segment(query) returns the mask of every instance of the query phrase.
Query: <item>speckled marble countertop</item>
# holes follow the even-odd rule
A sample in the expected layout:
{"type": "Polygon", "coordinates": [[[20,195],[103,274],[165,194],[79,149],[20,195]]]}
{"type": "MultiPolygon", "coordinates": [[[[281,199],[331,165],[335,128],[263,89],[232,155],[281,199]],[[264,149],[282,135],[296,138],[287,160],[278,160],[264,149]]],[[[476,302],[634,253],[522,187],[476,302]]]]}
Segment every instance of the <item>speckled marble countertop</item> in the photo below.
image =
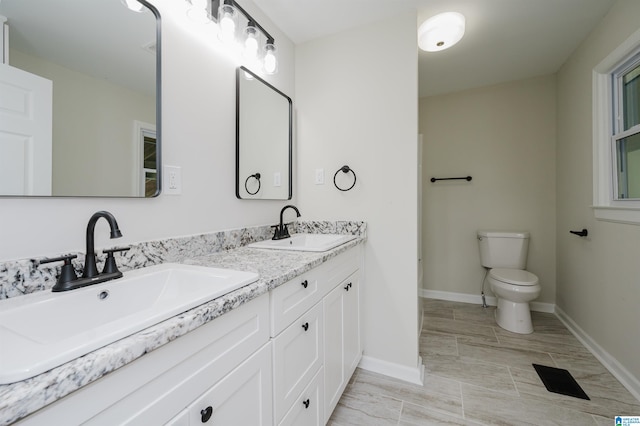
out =
{"type": "Polygon", "coordinates": [[[241,305],[279,286],[347,250],[363,242],[365,238],[358,238],[331,250],[322,253],[256,249],[244,247],[188,259],[181,263],[246,271],[259,273],[260,278],[255,282],[113,343],[32,378],[7,385],[0,385],[0,425],[10,424],[131,362],[241,305]]]}

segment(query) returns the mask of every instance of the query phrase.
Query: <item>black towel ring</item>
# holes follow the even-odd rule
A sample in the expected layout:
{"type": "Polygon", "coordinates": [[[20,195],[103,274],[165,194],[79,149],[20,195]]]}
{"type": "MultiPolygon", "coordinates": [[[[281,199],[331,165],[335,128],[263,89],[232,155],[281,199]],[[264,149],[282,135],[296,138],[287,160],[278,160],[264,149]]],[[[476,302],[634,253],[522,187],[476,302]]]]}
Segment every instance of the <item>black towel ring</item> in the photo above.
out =
{"type": "Polygon", "coordinates": [[[347,164],[339,169],[338,169],[334,175],[333,181],[335,186],[338,190],[343,191],[345,192],[350,190],[355,186],[357,178],[355,173],[347,164]],[[343,173],[347,173],[351,172],[353,175],[353,184],[349,187],[345,189],[344,188],[340,188],[336,182],[337,175],[341,170],[343,173]]]}
{"type": "Polygon", "coordinates": [[[246,180],[245,181],[245,188],[246,192],[250,195],[256,195],[259,191],[261,187],[261,183],[260,179],[261,177],[260,173],[255,173],[255,174],[248,176],[246,180]],[[250,178],[254,178],[256,179],[258,183],[258,187],[256,191],[254,192],[250,192],[248,188],[248,182],[250,178]]]}

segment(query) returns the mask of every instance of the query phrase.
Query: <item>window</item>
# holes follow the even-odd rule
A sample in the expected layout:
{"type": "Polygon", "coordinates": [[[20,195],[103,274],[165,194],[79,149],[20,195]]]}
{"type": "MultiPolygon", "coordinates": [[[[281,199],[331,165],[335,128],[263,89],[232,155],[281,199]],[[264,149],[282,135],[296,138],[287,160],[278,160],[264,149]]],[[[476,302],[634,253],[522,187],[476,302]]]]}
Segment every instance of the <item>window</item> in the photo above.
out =
{"type": "Polygon", "coordinates": [[[135,172],[134,187],[134,192],[137,196],[152,197],[156,196],[159,192],[158,177],[158,167],[157,148],[156,129],[156,125],[134,120],[133,153],[132,152],[135,172]]]}
{"type": "Polygon", "coordinates": [[[596,218],[602,220],[634,224],[640,225],[640,30],[639,29],[593,69],[593,155],[594,163],[593,210],[596,218]]]}
{"type": "Polygon", "coordinates": [[[640,200],[640,57],[635,57],[612,75],[614,127],[612,141],[612,147],[615,151],[616,172],[614,182],[616,191],[614,192],[616,200],[640,200]]]}

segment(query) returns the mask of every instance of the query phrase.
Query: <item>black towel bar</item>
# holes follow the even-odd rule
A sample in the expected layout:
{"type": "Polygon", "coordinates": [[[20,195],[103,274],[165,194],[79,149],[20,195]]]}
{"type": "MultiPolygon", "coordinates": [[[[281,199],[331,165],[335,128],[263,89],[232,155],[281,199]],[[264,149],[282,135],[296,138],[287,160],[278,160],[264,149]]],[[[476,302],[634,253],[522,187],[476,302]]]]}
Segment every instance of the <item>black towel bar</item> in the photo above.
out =
{"type": "Polygon", "coordinates": [[[433,177],[429,180],[432,182],[434,182],[442,180],[462,180],[471,181],[473,177],[469,176],[465,176],[467,177],[461,177],[443,178],[437,178],[433,177]]]}

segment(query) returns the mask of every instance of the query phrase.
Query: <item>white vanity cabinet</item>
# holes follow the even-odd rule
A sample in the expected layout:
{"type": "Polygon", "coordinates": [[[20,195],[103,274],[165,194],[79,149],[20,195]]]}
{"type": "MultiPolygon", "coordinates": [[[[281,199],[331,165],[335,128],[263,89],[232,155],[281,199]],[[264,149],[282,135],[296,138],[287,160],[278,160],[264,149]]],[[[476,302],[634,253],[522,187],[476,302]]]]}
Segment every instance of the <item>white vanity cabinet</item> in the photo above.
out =
{"type": "MultiPolygon", "coordinates": [[[[252,397],[241,410],[270,419],[265,423],[251,423],[256,425],[272,423],[271,379],[271,344],[269,340],[269,297],[265,294],[172,341],[32,414],[18,423],[22,425],[67,425],[78,424],[111,426],[116,425],[162,425],[169,422],[175,426],[200,423],[188,422],[186,417],[176,416],[208,392],[216,392],[220,389],[237,389],[252,397]],[[246,385],[242,383],[245,369],[248,375],[246,385]]],[[[229,407],[236,406],[234,401],[229,407]]]]}
{"type": "Polygon", "coordinates": [[[274,383],[274,424],[279,426],[286,425],[320,425],[326,423],[361,357],[359,310],[359,287],[360,247],[356,246],[322,264],[316,268],[278,287],[271,292],[271,329],[273,345],[274,383]]]}
{"type": "MultiPolygon", "coordinates": [[[[20,420],[17,424],[28,425],[78,424],[100,426],[125,425],[158,425],[179,426],[210,425],[269,426],[320,426],[326,423],[361,357],[359,307],[361,247],[355,246],[282,285],[167,343],[93,382],[20,420]]],[[[176,319],[174,327],[185,326],[176,319]]],[[[100,356],[99,350],[86,356],[100,356]]],[[[137,351],[133,345],[126,350],[137,351]]],[[[158,333],[159,340],[166,337],[158,333]]]]}

